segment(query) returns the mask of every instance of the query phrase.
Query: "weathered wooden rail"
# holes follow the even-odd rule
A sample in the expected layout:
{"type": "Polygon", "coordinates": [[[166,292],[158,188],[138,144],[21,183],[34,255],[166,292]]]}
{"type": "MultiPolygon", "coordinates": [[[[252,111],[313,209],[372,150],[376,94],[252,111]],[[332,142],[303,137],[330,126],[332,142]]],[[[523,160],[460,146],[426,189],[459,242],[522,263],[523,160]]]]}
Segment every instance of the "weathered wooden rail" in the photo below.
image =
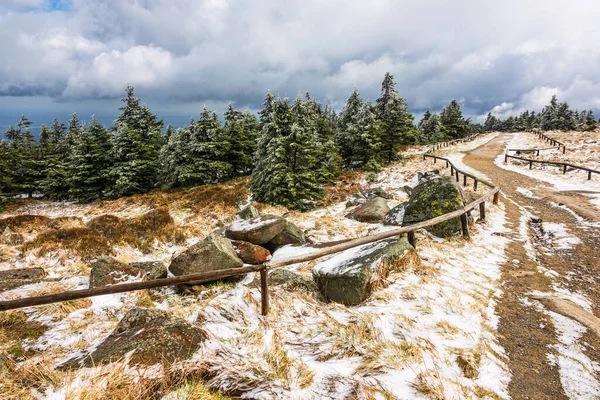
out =
{"type": "Polygon", "coordinates": [[[536,135],[541,139],[549,143],[553,146],[558,148],[559,150],[562,148],[563,155],[566,151],[566,147],[565,144],[549,137],[544,134],[543,132],[538,131],[536,132],[531,132],[536,135]]]}
{"type": "MultiPolygon", "coordinates": [[[[481,219],[485,219],[485,203],[491,200],[496,205],[498,201],[499,189],[491,183],[476,177],[459,169],[448,159],[433,155],[428,151],[423,155],[423,159],[432,158],[435,164],[439,159],[445,161],[458,181],[461,173],[464,177],[464,184],[467,185],[467,177],[473,179],[475,191],[479,181],[491,189],[479,198],[460,209],[419,223],[386,231],[376,234],[348,240],[319,249],[311,253],[279,260],[267,262],[261,265],[246,266],[238,268],[159,279],[155,280],[117,284],[94,288],[75,290],[52,294],[5,301],[0,301],[0,311],[4,311],[92,297],[96,296],[193,283],[202,283],[224,278],[260,271],[261,313],[267,316],[269,309],[268,280],[267,270],[313,260],[358,246],[401,235],[406,235],[410,244],[416,247],[415,231],[429,227],[458,217],[461,221],[462,234],[465,238],[469,238],[468,214],[478,207],[481,219]]],[[[478,135],[474,135],[468,138],[452,141],[453,143],[471,140],[478,135]]]]}
{"type": "Polygon", "coordinates": [[[528,162],[529,164],[529,169],[532,169],[534,163],[540,164],[553,165],[560,167],[564,175],[567,171],[569,167],[572,170],[582,170],[587,172],[587,180],[591,180],[592,173],[600,174],[600,171],[595,170],[588,168],[572,164],[555,161],[538,160],[529,158],[514,156],[507,154],[505,154],[504,162],[507,163],[509,159],[515,159],[528,162]]]}

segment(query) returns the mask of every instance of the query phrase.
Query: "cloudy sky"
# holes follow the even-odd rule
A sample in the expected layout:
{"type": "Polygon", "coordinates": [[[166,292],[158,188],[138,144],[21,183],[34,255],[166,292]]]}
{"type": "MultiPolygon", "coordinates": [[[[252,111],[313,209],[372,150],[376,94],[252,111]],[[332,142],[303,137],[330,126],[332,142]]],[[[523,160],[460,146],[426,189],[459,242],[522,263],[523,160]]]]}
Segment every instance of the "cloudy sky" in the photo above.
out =
{"type": "Polygon", "coordinates": [[[267,89],[289,98],[309,90],[319,101],[340,107],[355,86],[365,98],[376,99],[384,72],[393,72],[401,96],[408,100],[411,111],[419,115],[427,106],[437,111],[453,97],[461,101],[466,114],[475,118],[492,110],[502,117],[526,108],[540,109],[555,92],[574,107],[600,110],[600,4],[595,0],[560,1],[556,0],[410,0],[286,0],[0,0],[0,27],[2,58],[0,65],[0,125],[16,121],[23,112],[37,123],[48,122],[53,115],[65,120],[74,110],[82,117],[94,113],[109,121],[114,117],[125,85],[129,82],[160,117],[188,119],[206,105],[221,112],[227,103],[256,111],[267,89]]]}

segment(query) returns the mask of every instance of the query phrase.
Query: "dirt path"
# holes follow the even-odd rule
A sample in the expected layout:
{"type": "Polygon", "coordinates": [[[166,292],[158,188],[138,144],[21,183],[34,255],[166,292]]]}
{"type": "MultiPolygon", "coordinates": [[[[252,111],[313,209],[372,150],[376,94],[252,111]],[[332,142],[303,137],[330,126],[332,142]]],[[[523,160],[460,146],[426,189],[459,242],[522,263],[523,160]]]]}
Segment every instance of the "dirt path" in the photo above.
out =
{"type": "MultiPolygon", "coordinates": [[[[539,311],[530,293],[536,291],[552,294],[558,286],[578,294],[582,294],[593,303],[592,311],[597,318],[600,314],[600,229],[583,226],[570,211],[551,205],[557,197],[548,193],[548,188],[542,189],[543,195],[538,198],[530,198],[515,189],[520,188],[533,189],[546,184],[515,172],[505,170],[494,164],[495,158],[504,151],[506,141],[512,136],[504,134],[469,153],[463,160],[465,164],[485,174],[501,189],[512,241],[507,250],[508,262],[502,266],[503,296],[497,308],[500,319],[498,330],[503,345],[509,357],[508,365],[512,373],[509,391],[513,399],[558,399],[567,398],[556,363],[550,363],[548,357],[555,350],[550,346],[558,344],[557,335],[551,321],[545,313],[539,311]],[[545,222],[564,224],[571,234],[582,240],[568,249],[557,250],[546,246],[535,234],[529,239],[524,228],[528,225],[531,229],[530,216],[545,222]],[[532,240],[533,248],[527,248],[527,240],[532,240]],[[543,273],[549,269],[557,273],[543,273]]],[[[585,355],[595,362],[600,362],[600,339],[591,328],[579,339],[585,349],[585,355]]],[[[575,212],[582,209],[581,204],[587,204],[587,199],[573,192],[561,197],[561,201],[575,212]]],[[[593,218],[598,213],[586,213],[582,217],[593,218]]],[[[552,310],[567,315],[569,310],[554,309],[552,310]]],[[[558,302],[544,302],[544,304],[562,304],[558,302]]],[[[590,321],[595,319],[587,313],[590,321]]]]}

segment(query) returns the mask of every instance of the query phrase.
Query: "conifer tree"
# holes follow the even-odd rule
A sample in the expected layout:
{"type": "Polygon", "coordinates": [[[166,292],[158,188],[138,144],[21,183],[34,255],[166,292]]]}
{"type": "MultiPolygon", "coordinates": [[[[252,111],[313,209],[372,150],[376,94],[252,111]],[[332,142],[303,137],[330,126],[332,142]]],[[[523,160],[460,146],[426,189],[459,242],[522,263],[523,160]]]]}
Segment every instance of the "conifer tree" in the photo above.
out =
{"type": "MultiPolygon", "coordinates": [[[[65,200],[68,196],[67,171],[67,167],[70,155],[70,144],[66,138],[67,127],[54,118],[50,133],[50,137],[46,153],[46,161],[44,177],[40,183],[42,193],[52,199],[59,200],[65,200]]],[[[78,122],[76,114],[73,115],[72,125],[76,125],[78,122]]]]}
{"type": "Polygon", "coordinates": [[[446,137],[442,130],[442,125],[440,119],[438,115],[434,113],[429,116],[422,124],[420,128],[421,134],[419,137],[419,143],[424,144],[428,144],[441,142],[446,140],[446,137]]]}
{"type": "Polygon", "coordinates": [[[432,115],[431,111],[430,113],[430,108],[428,107],[423,115],[423,116],[418,125],[418,129],[421,129],[423,125],[432,115]]]}
{"type": "Polygon", "coordinates": [[[396,159],[401,146],[415,143],[416,139],[415,129],[413,123],[414,117],[408,110],[407,101],[399,97],[395,87],[394,77],[388,72],[385,76],[381,88],[381,94],[376,103],[376,110],[378,118],[381,124],[381,138],[383,158],[385,162],[390,162],[396,159]]]}
{"type": "Polygon", "coordinates": [[[593,130],[596,128],[597,124],[592,110],[588,110],[586,117],[585,123],[587,131],[588,130],[593,130]]]}
{"type": "Polygon", "coordinates": [[[74,138],[74,144],[71,149],[71,154],[69,158],[67,179],[69,188],[69,198],[75,200],[82,202],[87,202],[103,197],[108,185],[108,174],[110,163],[110,156],[111,148],[109,132],[105,127],[101,125],[95,117],[92,117],[90,125],[83,128],[74,138]]]}
{"type": "Polygon", "coordinates": [[[8,143],[4,140],[0,140],[0,210],[2,210],[2,206],[1,202],[7,197],[17,194],[14,182],[14,173],[13,175],[14,167],[14,155],[8,143]]]}
{"type": "Polygon", "coordinates": [[[35,139],[30,129],[31,122],[23,115],[17,125],[17,129],[10,127],[5,135],[10,141],[11,150],[13,154],[14,170],[13,174],[14,178],[14,182],[20,194],[27,194],[30,196],[38,191],[40,178],[43,172],[43,166],[40,152],[36,144],[35,139]]]}
{"type": "Polygon", "coordinates": [[[167,143],[170,137],[174,132],[174,131],[173,127],[169,124],[166,129],[166,130],[165,136],[164,143],[167,143]]]}
{"type": "Polygon", "coordinates": [[[113,197],[117,197],[146,192],[154,187],[157,182],[157,173],[158,155],[163,142],[163,138],[161,133],[163,124],[150,110],[147,105],[142,106],[140,98],[135,97],[133,86],[126,86],[126,98],[122,99],[124,106],[120,108],[121,114],[115,121],[112,139],[112,167],[110,173],[113,182],[109,195],[113,197]]]}
{"type": "Polygon", "coordinates": [[[224,115],[224,136],[228,143],[229,150],[226,155],[226,160],[231,166],[231,174],[230,178],[237,176],[248,175],[252,169],[252,158],[256,148],[256,141],[258,133],[258,122],[253,114],[246,112],[241,112],[235,109],[230,103],[224,115]]]}
{"type": "Polygon", "coordinates": [[[440,120],[442,124],[442,132],[450,139],[458,139],[464,137],[468,134],[468,121],[464,119],[459,103],[453,99],[442,111],[440,115],[440,120]]]}

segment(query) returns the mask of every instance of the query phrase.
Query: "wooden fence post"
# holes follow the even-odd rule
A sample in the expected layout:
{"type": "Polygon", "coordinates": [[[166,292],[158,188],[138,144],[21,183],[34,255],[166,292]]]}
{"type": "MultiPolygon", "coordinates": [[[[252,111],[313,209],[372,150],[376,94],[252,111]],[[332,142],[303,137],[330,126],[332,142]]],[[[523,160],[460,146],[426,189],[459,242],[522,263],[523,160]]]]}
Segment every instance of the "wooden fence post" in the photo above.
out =
{"type": "Polygon", "coordinates": [[[416,247],[416,240],[414,231],[409,231],[407,234],[407,239],[410,245],[412,245],[415,249],[416,247]]]}
{"type": "Polygon", "coordinates": [[[467,213],[463,213],[460,217],[461,222],[461,226],[463,237],[468,238],[470,238],[469,230],[468,226],[468,222],[467,213]]]}
{"type": "Polygon", "coordinates": [[[567,171],[567,166],[565,163],[563,166],[563,173],[564,175],[567,171]]]}
{"type": "Polygon", "coordinates": [[[504,164],[505,163],[507,163],[508,158],[508,154],[505,154],[504,164]]]}
{"type": "Polygon", "coordinates": [[[466,186],[467,184],[467,175],[464,175],[463,184],[463,186],[466,186]]]}
{"type": "Polygon", "coordinates": [[[266,267],[260,271],[261,289],[261,312],[263,316],[267,316],[269,309],[269,304],[268,281],[267,270],[266,267]]]}
{"type": "Polygon", "coordinates": [[[530,161],[529,164],[529,169],[532,169],[533,161],[530,161]]]}
{"type": "Polygon", "coordinates": [[[499,192],[495,192],[497,193],[494,193],[493,200],[493,204],[497,205],[499,200],[499,192]]]}
{"type": "Polygon", "coordinates": [[[478,181],[477,179],[474,179],[474,189],[472,190],[477,191],[478,181]]]}
{"type": "Polygon", "coordinates": [[[486,219],[485,208],[485,202],[483,202],[479,204],[480,218],[481,220],[485,220],[486,219]]]}
{"type": "Polygon", "coordinates": [[[563,154],[565,154],[566,150],[566,146],[563,145],[563,149],[561,150],[563,150],[563,154]]]}
{"type": "Polygon", "coordinates": [[[456,181],[459,182],[459,172],[457,168],[456,173],[456,181]]]}
{"type": "Polygon", "coordinates": [[[591,173],[592,175],[591,171],[588,171],[588,180],[591,180],[591,173]]]}

